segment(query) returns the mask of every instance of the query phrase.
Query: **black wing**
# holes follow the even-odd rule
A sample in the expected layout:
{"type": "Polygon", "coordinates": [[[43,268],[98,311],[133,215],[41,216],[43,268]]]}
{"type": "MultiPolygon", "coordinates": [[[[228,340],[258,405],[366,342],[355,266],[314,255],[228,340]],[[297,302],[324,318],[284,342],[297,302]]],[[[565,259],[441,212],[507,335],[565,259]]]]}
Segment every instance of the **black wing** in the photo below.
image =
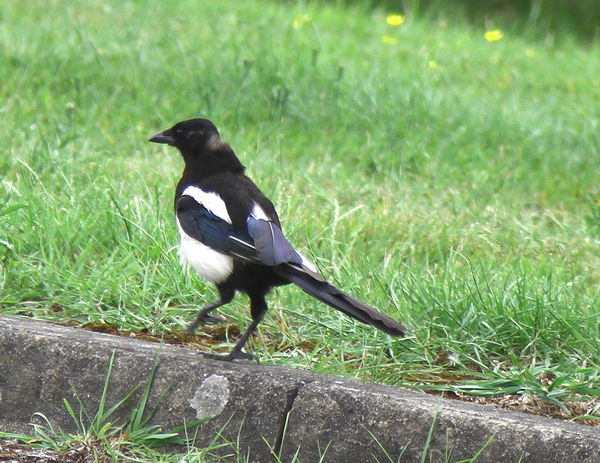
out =
{"type": "Polygon", "coordinates": [[[176,202],[176,213],[180,226],[186,234],[217,251],[241,260],[261,265],[276,266],[286,262],[301,263],[302,259],[285,237],[277,224],[272,221],[264,220],[249,216],[245,227],[235,227],[225,219],[219,217],[189,195],[183,195],[176,202]]]}

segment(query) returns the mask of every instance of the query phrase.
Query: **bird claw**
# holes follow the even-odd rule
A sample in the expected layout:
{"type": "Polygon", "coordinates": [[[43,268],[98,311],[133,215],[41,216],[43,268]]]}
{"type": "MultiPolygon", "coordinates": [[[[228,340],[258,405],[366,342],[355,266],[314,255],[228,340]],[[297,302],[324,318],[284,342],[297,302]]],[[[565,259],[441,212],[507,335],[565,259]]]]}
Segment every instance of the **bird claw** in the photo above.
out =
{"type": "Polygon", "coordinates": [[[205,357],[214,360],[230,362],[240,359],[243,360],[256,361],[257,364],[261,364],[257,356],[251,353],[239,352],[232,351],[231,353],[220,355],[222,354],[217,354],[205,352],[200,353],[205,357]]]}
{"type": "Polygon", "coordinates": [[[222,320],[219,318],[211,316],[207,314],[206,315],[198,316],[188,327],[186,331],[189,335],[193,335],[199,326],[212,325],[222,323],[222,320]]]}
{"type": "Polygon", "coordinates": [[[201,325],[212,325],[219,324],[223,322],[223,320],[217,317],[214,317],[207,314],[207,315],[204,316],[199,320],[201,325]]]}

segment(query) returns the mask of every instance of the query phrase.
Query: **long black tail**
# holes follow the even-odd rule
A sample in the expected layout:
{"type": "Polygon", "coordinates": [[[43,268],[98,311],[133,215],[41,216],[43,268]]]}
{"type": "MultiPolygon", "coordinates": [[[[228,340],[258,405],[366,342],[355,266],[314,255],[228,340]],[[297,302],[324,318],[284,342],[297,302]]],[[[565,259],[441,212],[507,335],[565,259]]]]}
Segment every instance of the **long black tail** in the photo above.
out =
{"type": "Polygon", "coordinates": [[[407,330],[402,324],[355,299],[324,280],[322,276],[307,269],[301,268],[291,264],[284,264],[274,268],[277,273],[294,283],[306,292],[320,301],[336,309],[357,320],[366,324],[371,325],[388,334],[394,336],[404,336],[407,330]]]}

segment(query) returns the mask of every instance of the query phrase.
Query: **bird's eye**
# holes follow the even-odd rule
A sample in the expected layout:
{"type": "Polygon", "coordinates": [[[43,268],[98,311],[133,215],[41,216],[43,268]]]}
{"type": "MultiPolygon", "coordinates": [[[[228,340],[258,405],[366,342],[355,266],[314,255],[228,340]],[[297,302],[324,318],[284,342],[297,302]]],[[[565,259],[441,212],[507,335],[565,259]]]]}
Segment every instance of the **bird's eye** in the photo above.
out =
{"type": "Polygon", "coordinates": [[[175,132],[177,135],[181,135],[183,134],[183,130],[181,128],[177,128],[176,127],[175,132]]]}

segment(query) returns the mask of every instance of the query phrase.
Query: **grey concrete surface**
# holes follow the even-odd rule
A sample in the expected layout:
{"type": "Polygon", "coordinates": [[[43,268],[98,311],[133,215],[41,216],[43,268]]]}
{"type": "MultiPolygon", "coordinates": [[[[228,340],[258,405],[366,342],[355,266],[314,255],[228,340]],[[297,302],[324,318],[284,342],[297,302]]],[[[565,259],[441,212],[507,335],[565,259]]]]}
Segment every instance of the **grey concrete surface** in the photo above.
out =
{"type": "MultiPolygon", "coordinates": [[[[77,428],[62,405],[65,398],[77,409],[75,392],[89,412],[95,412],[104,384],[111,355],[115,359],[109,387],[108,406],[115,403],[137,386],[137,391],[113,419],[124,420],[131,413],[157,359],[158,364],[150,398],[152,406],[166,390],[162,404],[152,423],[160,425],[166,431],[198,418],[208,418],[200,425],[196,445],[205,446],[223,439],[235,443],[251,462],[271,462],[275,451],[283,461],[318,462],[420,462],[422,453],[427,448],[427,462],[461,461],[472,457],[483,448],[477,463],[600,462],[600,431],[590,427],[454,401],[394,387],[375,385],[305,371],[242,362],[231,364],[206,359],[196,351],[0,315],[0,431],[32,433],[31,423],[36,412],[44,414],[55,427],[74,433],[77,428]],[[431,429],[431,442],[426,443],[431,429]]],[[[231,448],[223,448],[222,453],[231,453],[231,448]]]]}

